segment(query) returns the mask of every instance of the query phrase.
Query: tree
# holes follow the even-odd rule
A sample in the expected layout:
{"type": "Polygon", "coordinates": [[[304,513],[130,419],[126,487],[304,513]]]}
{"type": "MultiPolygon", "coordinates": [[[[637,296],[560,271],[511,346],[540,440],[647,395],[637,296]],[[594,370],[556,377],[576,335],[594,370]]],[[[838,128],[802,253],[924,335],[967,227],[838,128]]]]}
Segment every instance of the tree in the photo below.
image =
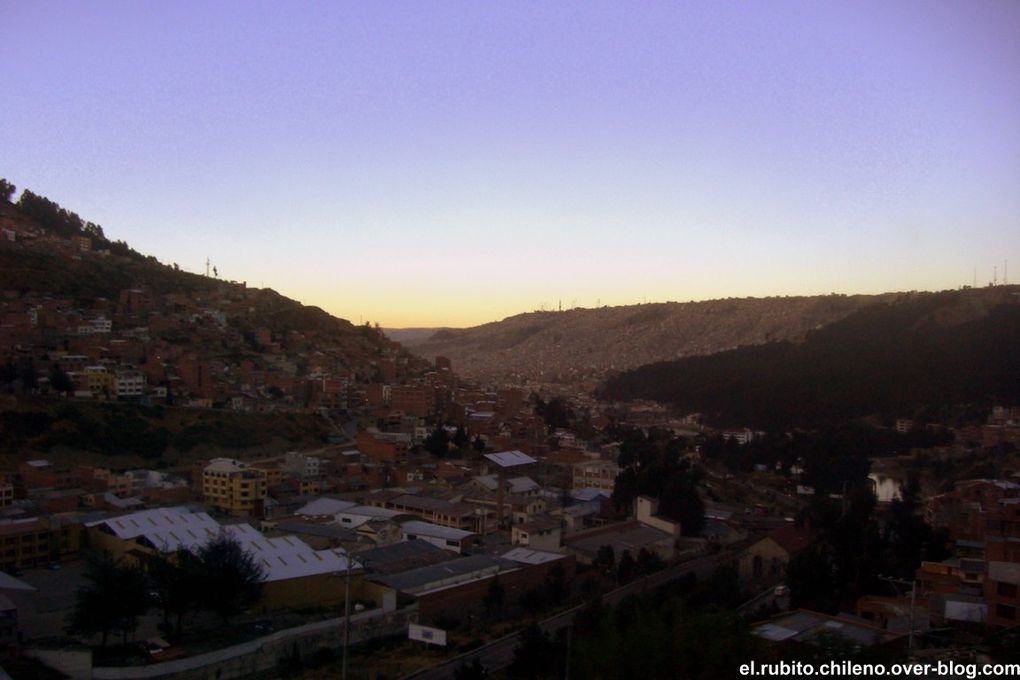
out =
{"type": "Polygon", "coordinates": [[[494,616],[499,614],[502,610],[505,597],[505,589],[500,582],[498,576],[491,580],[487,592],[484,602],[486,610],[489,614],[494,616]]]}
{"type": "Polygon", "coordinates": [[[621,584],[625,584],[630,582],[634,577],[636,569],[636,563],[631,555],[629,550],[624,550],[619,561],[616,574],[617,580],[621,584]]]}
{"type": "Polygon", "coordinates": [[[486,446],[480,435],[476,435],[475,439],[473,440],[472,445],[475,451],[479,454],[484,453],[486,446]]]}
{"type": "Polygon", "coordinates": [[[627,467],[619,473],[614,481],[614,488],[610,498],[618,511],[631,508],[634,500],[639,494],[638,479],[637,473],[633,467],[627,467]]]}
{"type": "Polygon", "coordinates": [[[599,569],[602,573],[611,575],[614,574],[616,561],[614,549],[611,545],[603,545],[597,550],[593,566],[599,569]]]}
{"type": "Polygon", "coordinates": [[[92,222],[87,222],[83,229],[83,233],[88,236],[95,238],[101,241],[106,241],[102,227],[92,222]]]}
{"type": "Polygon", "coordinates": [[[199,603],[198,597],[202,587],[201,565],[196,557],[187,550],[179,550],[172,559],[160,554],[146,565],[156,603],[161,609],[163,614],[163,628],[168,631],[172,630],[178,635],[182,633],[184,615],[198,607],[199,603]],[[175,624],[171,625],[171,616],[176,618],[175,624]]]}
{"type": "Polygon", "coordinates": [[[228,623],[230,618],[258,600],[261,594],[261,582],[265,574],[263,567],[254,556],[244,550],[238,541],[229,533],[222,531],[218,536],[200,548],[198,552],[200,586],[199,601],[202,607],[211,610],[220,616],[224,624],[228,623]]]}
{"type": "Polygon", "coordinates": [[[557,562],[547,573],[543,583],[542,589],[548,602],[555,606],[561,604],[566,598],[568,594],[568,587],[564,571],[561,564],[557,562]]]}
{"type": "Polygon", "coordinates": [[[659,514],[676,521],[680,522],[683,534],[689,536],[698,534],[704,526],[705,521],[704,516],[705,508],[694,480],[690,475],[682,471],[676,471],[668,479],[660,496],[659,514]]]}
{"type": "Polygon", "coordinates": [[[659,555],[642,547],[638,553],[637,562],[638,571],[642,574],[651,574],[662,570],[666,566],[659,555]]]}
{"type": "Polygon", "coordinates": [[[464,662],[454,673],[454,680],[483,680],[488,677],[488,672],[481,663],[479,659],[475,657],[470,665],[464,662]]]}
{"type": "Polygon", "coordinates": [[[16,190],[16,186],[4,178],[0,178],[0,198],[9,202],[11,201],[16,190]]]}
{"type": "Polygon", "coordinates": [[[49,379],[50,388],[59,393],[64,394],[74,391],[74,384],[68,374],[61,369],[57,363],[53,363],[50,370],[49,379]]]}
{"type": "Polygon", "coordinates": [[[33,359],[29,359],[27,362],[23,362],[19,367],[19,376],[21,380],[22,387],[25,392],[34,392],[38,386],[38,373],[35,367],[33,359]]]}
{"type": "Polygon", "coordinates": [[[440,424],[437,428],[424,439],[424,448],[433,456],[437,458],[442,458],[447,456],[449,451],[449,437],[445,428],[440,424]]]}
{"type": "Polygon", "coordinates": [[[100,634],[102,647],[106,646],[109,632],[122,632],[126,644],[128,634],[136,629],[138,617],[144,613],[148,607],[147,579],[140,570],[123,566],[107,553],[103,552],[89,557],[83,576],[86,582],[78,591],[70,622],[71,629],[79,633],[90,635],[100,634]]]}
{"type": "Polygon", "coordinates": [[[469,443],[470,439],[466,431],[463,426],[458,426],[453,437],[452,442],[455,447],[463,451],[469,443]]]}
{"type": "Polygon", "coordinates": [[[558,646],[545,632],[533,622],[521,632],[521,643],[514,651],[514,659],[508,670],[511,677],[532,679],[557,677],[559,651],[558,646]]]}

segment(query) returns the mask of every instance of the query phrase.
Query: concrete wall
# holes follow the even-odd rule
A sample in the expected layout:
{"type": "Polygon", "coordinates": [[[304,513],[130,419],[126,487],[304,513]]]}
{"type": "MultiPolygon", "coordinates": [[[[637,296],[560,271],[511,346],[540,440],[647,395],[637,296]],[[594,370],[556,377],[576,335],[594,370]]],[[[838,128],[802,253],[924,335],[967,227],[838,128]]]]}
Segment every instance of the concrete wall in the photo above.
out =
{"type": "MultiPolygon", "coordinates": [[[[92,680],[232,680],[238,678],[278,678],[280,661],[296,653],[301,658],[311,657],[320,649],[340,650],[343,639],[343,618],[338,618],[277,632],[250,642],[198,656],[145,666],[129,667],[99,667],[92,669],[92,680]]],[[[405,635],[409,624],[417,621],[417,606],[413,606],[387,614],[376,609],[351,616],[350,643],[355,644],[382,637],[405,635]]]]}
{"type": "Polygon", "coordinates": [[[36,659],[50,668],[56,669],[68,676],[73,680],[92,680],[92,653],[90,649],[74,650],[48,650],[26,649],[23,655],[36,659]]]}
{"type": "MultiPolygon", "coordinates": [[[[484,578],[418,595],[418,601],[420,616],[423,623],[435,623],[438,618],[448,617],[465,623],[471,617],[479,617],[485,614],[485,600],[495,575],[484,578]]],[[[576,565],[573,555],[567,555],[562,559],[538,565],[522,565],[519,569],[498,574],[499,582],[504,591],[503,607],[507,612],[517,609],[520,596],[525,592],[542,585],[549,571],[557,564],[561,565],[568,585],[574,576],[576,565]]]]}
{"type": "Polygon", "coordinates": [[[658,510],[658,504],[655,500],[642,496],[638,496],[636,503],[637,507],[636,516],[641,523],[659,530],[671,535],[674,539],[678,539],[681,534],[681,524],[655,515],[658,510]]]}

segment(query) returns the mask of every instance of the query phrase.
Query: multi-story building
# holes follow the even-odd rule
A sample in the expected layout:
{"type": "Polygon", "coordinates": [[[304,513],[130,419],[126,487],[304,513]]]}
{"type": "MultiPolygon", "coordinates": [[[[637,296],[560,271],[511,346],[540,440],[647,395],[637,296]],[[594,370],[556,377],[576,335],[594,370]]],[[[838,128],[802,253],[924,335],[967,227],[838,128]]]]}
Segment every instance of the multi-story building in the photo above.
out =
{"type": "Polygon", "coordinates": [[[115,391],[117,398],[134,398],[143,396],[145,392],[146,382],[145,374],[140,371],[134,370],[121,370],[116,373],[114,380],[115,391]]]}
{"type": "Polygon", "coordinates": [[[265,470],[249,466],[243,462],[225,458],[215,458],[204,468],[202,476],[203,501],[213,509],[235,516],[252,517],[262,515],[267,489],[267,475],[265,470]]]}
{"type": "Polygon", "coordinates": [[[33,518],[0,521],[0,570],[7,571],[19,568],[70,559],[80,551],[82,530],[81,525],[63,522],[55,517],[31,517],[33,518]]]}
{"type": "Polygon", "coordinates": [[[9,473],[2,473],[0,476],[0,508],[12,506],[15,496],[14,489],[13,476],[9,473]]]}
{"type": "Polygon", "coordinates": [[[611,494],[614,488],[615,480],[621,470],[619,466],[611,461],[597,460],[576,463],[573,467],[572,488],[576,490],[587,488],[597,489],[611,494]]]}
{"type": "Polygon", "coordinates": [[[114,376],[108,372],[105,366],[97,365],[92,365],[85,368],[83,376],[85,389],[91,393],[92,398],[97,399],[107,399],[112,397],[115,392],[114,376]]]}
{"type": "Polygon", "coordinates": [[[391,387],[390,398],[390,407],[394,410],[398,410],[417,417],[428,417],[434,409],[434,391],[420,385],[399,385],[391,387]]]}

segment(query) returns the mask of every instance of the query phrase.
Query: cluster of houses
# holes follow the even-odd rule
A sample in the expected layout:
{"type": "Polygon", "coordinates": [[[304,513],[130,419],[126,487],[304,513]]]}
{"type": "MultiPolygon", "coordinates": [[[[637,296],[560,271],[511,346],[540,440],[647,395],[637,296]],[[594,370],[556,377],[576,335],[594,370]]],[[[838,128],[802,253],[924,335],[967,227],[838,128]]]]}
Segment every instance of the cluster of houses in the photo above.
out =
{"type": "Polygon", "coordinates": [[[679,524],[656,515],[652,499],[642,499],[632,517],[621,522],[606,511],[615,464],[589,452],[576,462],[562,451],[550,461],[515,450],[482,455],[478,459],[425,463],[410,455],[398,469],[420,482],[396,487],[357,485],[359,489],[324,495],[317,492],[330,475],[345,477],[379,463],[380,450],[392,454],[397,444],[373,437],[370,445],[329,446],[316,453],[292,453],[259,462],[217,458],[177,472],[145,470],[116,471],[84,465],[63,469],[43,459],[23,462],[0,482],[0,570],[15,575],[27,567],[57,566],[91,549],[102,549],[139,566],[155,555],[195,549],[226,531],[265,566],[264,590],[256,611],[331,606],[342,603],[349,578],[352,600],[390,610],[399,602],[416,601],[423,622],[483,612],[492,581],[498,579],[509,603],[542,584],[555,566],[571,578],[578,563],[591,563],[604,545],[612,546],[617,555],[649,551],[666,560],[705,548],[703,542],[682,540],[679,524]],[[540,481],[551,478],[564,483],[556,488],[540,481]]]}
{"type": "Polygon", "coordinates": [[[1020,620],[1020,497],[1020,473],[1004,479],[977,479],[959,483],[953,491],[933,497],[928,506],[929,520],[933,525],[946,528],[953,546],[953,557],[941,562],[923,562],[916,572],[918,595],[930,616],[937,621],[964,621],[985,623],[995,626],[1015,626],[1020,620]]]}

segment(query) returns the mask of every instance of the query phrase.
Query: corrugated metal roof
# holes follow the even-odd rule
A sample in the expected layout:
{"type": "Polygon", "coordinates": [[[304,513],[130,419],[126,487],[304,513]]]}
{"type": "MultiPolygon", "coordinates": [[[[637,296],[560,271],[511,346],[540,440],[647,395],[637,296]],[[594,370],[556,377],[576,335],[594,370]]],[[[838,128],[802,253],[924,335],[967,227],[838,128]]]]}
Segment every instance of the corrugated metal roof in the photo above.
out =
{"type": "Polygon", "coordinates": [[[357,553],[357,559],[364,565],[366,570],[378,574],[394,574],[451,560],[454,554],[425,541],[404,541],[397,543],[357,553]]]}
{"type": "Polygon", "coordinates": [[[518,547],[502,555],[502,558],[510,561],[535,565],[555,561],[564,558],[564,555],[550,552],[535,550],[523,547],[518,547]]]}
{"type": "Polygon", "coordinates": [[[298,538],[293,536],[267,538],[251,525],[246,524],[220,525],[205,513],[189,513],[182,507],[143,511],[95,523],[108,525],[119,538],[127,540],[142,538],[157,550],[169,552],[184,549],[194,552],[223,532],[235,539],[245,551],[254,556],[265,570],[264,581],[269,582],[327,573],[345,572],[347,568],[347,555],[342,549],[316,551],[298,538]]]}
{"type": "Polygon", "coordinates": [[[309,535],[348,541],[353,541],[357,540],[358,536],[357,532],[350,528],[333,523],[321,524],[296,520],[288,522],[281,522],[276,525],[277,530],[283,532],[290,532],[296,534],[305,534],[309,535]]]}
{"type": "Polygon", "coordinates": [[[423,592],[481,578],[504,570],[512,564],[486,555],[472,555],[430,566],[423,567],[400,573],[376,578],[376,580],[404,592],[423,592]]]}
{"type": "Polygon", "coordinates": [[[328,497],[322,497],[311,501],[296,511],[294,514],[308,516],[321,516],[334,515],[340,512],[357,506],[357,503],[328,497]]]}
{"type": "Polygon", "coordinates": [[[462,540],[475,534],[472,532],[454,528],[442,526],[422,521],[409,521],[401,524],[401,531],[406,536],[410,535],[440,538],[451,540],[462,540]]]}
{"type": "Polygon", "coordinates": [[[518,450],[507,451],[487,454],[483,457],[504,468],[536,463],[537,460],[518,450]]]}
{"type": "Polygon", "coordinates": [[[193,513],[183,506],[150,509],[112,518],[107,518],[90,523],[85,526],[105,525],[120,539],[133,539],[148,533],[163,532],[171,529],[180,528],[200,529],[206,527],[217,529],[220,525],[205,512],[193,513]]]}

